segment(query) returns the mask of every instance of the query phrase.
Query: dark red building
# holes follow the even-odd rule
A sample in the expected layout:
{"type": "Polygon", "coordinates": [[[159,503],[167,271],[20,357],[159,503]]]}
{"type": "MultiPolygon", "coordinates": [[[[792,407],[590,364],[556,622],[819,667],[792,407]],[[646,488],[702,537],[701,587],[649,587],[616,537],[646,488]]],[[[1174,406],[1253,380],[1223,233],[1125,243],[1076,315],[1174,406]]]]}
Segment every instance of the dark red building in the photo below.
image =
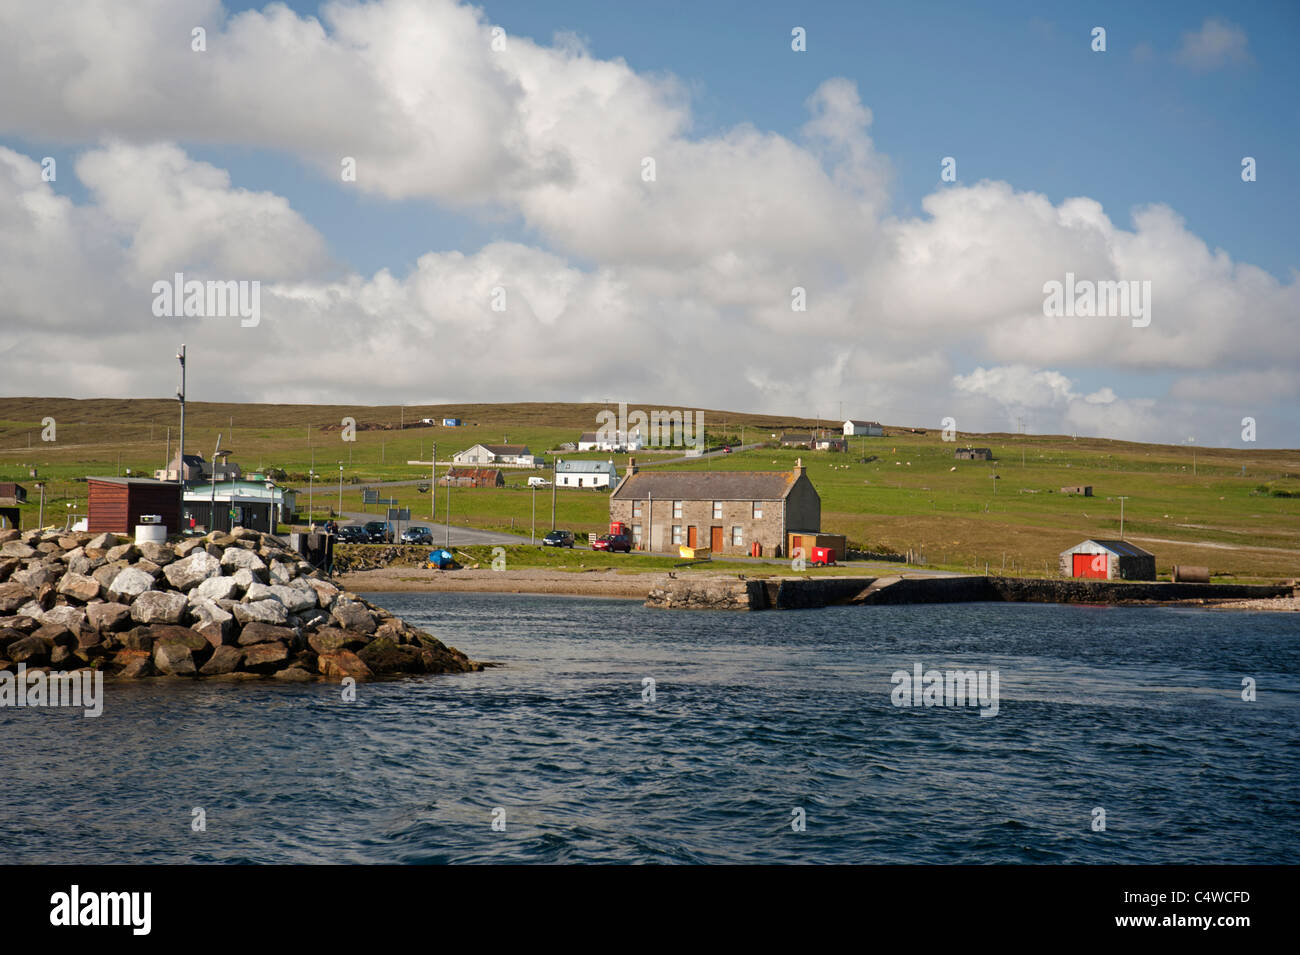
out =
{"type": "Polygon", "coordinates": [[[181,485],[177,482],[167,482],[144,478],[88,477],[88,501],[89,509],[87,530],[92,533],[108,532],[126,535],[133,535],[142,515],[159,515],[169,534],[180,533],[181,507],[181,485]]]}

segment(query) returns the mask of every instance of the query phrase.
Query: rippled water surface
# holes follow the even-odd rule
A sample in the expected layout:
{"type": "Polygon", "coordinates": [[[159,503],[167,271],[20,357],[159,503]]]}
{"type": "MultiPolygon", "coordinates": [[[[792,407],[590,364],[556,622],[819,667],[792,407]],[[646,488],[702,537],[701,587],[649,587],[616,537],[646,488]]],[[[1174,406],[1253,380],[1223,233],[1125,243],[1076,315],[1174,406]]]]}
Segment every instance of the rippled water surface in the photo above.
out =
{"type": "Polygon", "coordinates": [[[357,702],[344,703],[338,685],[108,685],[104,716],[94,720],[68,711],[0,709],[4,780],[0,803],[0,862],[963,862],[1294,862],[1300,840],[1300,618],[1176,609],[989,604],[858,608],[742,614],[655,611],[633,602],[507,595],[383,594],[372,598],[472,655],[506,665],[486,672],[359,686],[357,702]],[[985,719],[973,708],[895,708],[890,674],[919,662],[926,668],[998,670],[1000,712],[985,719]],[[1243,676],[1258,681],[1257,701],[1241,700],[1243,676]],[[1090,830],[1095,807],[1106,809],[1106,832],[1090,830]],[[191,830],[196,806],[206,812],[206,832],[191,830]],[[806,814],[806,831],[791,830],[796,807],[806,814]],[[654,679],[655,701],[642,700],[644,677],[654,679]],[[492,829],[496,809],[504,810],[505,832],[492,829]]]}

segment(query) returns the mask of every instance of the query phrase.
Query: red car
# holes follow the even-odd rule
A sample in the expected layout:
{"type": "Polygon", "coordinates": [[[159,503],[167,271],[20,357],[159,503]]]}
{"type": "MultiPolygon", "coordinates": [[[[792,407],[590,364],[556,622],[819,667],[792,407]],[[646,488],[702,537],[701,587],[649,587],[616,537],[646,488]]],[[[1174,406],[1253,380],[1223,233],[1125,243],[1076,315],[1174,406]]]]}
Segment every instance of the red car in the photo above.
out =
{"type": "Polygon", "coordinates": [[[625,535],[601,535],[593,540],[590,547],[594,551],[621,552],[631,553],[631,539],[625,535]]]}

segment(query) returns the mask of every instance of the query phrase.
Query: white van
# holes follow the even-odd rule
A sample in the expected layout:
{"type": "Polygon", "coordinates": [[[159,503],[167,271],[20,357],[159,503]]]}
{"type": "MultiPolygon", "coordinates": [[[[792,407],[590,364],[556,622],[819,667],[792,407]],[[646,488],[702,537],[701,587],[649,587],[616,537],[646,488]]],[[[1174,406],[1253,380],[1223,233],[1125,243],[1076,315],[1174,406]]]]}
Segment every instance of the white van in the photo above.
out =
{"type": "Polygon", "coordinates": [[[539,476],[529,476],[527,482],[529,487],[543,487],[550,486],[551,482],[544,478],[539,476]]]}

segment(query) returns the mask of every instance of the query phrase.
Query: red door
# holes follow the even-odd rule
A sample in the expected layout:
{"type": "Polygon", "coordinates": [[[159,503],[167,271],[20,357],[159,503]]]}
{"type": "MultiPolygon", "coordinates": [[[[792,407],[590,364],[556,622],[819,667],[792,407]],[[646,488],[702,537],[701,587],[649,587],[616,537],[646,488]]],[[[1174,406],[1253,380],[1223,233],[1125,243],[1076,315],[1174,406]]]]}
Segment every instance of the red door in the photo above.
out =
{"type": "Polygon", "coordinates": [[[1073,576],[1077,578],[1086,578],[1107,579],[1108,556],[1104,554],[1095,555],[1089,554],[1073,554],[1073,576]]]}
{"type": "Polygon", "coordinates": [[[715,526],[711,528],[711,550],[715,553],[721,553],[723,546],[723,528],[720,526],[715,526]]]}
{"type": "Polygon", "coordinates": [[[687,547],[694,548],[698,546],[697,539],[698,541],[698,528],[694,525],[690,525],[687,530],[688,532],[687,547]]]}

